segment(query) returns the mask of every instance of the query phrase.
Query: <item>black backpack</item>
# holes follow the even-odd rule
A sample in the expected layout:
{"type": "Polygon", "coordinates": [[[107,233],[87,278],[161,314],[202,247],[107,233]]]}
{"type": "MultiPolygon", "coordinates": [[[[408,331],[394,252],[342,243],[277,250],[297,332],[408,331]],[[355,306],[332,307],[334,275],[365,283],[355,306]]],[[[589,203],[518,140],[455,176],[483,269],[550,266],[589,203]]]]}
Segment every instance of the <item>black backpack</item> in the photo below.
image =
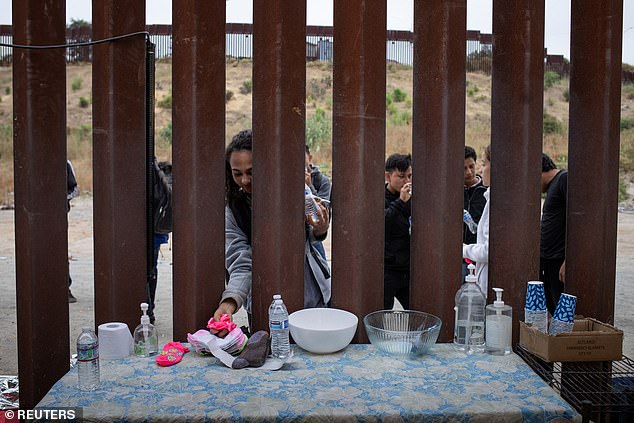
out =
{"type": "Polygon", "coordinates": [[[172,230],[172,166],[170,162],[157,162],[155,157],[154,164],[154,185],[153,194],[154,232],[161,234],[169,234],[172,230]]]}

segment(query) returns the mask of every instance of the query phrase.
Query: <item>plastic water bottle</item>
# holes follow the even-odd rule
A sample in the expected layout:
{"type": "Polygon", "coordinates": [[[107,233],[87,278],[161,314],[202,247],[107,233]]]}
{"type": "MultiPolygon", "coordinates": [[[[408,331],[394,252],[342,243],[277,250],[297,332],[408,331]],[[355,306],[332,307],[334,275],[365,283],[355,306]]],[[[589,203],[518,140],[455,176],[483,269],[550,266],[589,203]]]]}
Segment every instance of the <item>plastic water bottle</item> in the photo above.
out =
{"type": "Polygon", "coordinates": [[[310,216],[312,220],[316,223],[319,219],[317,209],[317,205],[311,190],[309,186],[305,183],[305,213],[310,216]]]}
{"type": "Polygon", "coordinates": [[[290,354],[289,332],[288,317],[288,312],[279,294],[273,295],[273,301],[269,309],[269,324],[271,339],[271,352],[274,357],[282,359],[287,358],[290,354]]]}
{"type": "Polygon", "coordinates": [[[478,225],[473,219],[469,212],[465,209],[463,209],[463,221],[467,226],[470,231],[471,232],[475,234],[477,231],[478,225]]]}
{"type": "Polygon", "coordinates": [[[475,274],[475,266],[471,263],[468,267],[469,271],[469,275],[465,278],[465,282],[458,291],[455,298],[455,318],[454,341],[455,346],[468,353],[483,353],[485,350],[485,313],[486,299],[478,284],[475,274]]]}
{"type": "Polygon", "coordinates": [[[99,345],[97,336],[91,327],[83,327],[81,333],[77,339],[77,354],[78,382],[79,388],[83,390],[94,390],[98,386],[100,381],[99,358],[99,345]]]}

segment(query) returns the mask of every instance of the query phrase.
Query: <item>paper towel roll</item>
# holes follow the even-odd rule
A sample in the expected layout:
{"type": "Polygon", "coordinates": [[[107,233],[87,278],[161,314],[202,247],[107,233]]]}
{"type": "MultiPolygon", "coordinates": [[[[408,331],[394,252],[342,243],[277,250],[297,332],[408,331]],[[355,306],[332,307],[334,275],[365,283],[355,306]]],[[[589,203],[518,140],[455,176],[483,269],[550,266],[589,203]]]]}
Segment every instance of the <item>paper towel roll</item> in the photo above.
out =
{"type": "Polygon", "coordinates": [[[105,359],[119,359],[127,357],[133,352],[133,339],[127,324],[119,322],[111,322],[109,323],[105,323],[98,326],[98,334],[100,358],[105,359]]]}

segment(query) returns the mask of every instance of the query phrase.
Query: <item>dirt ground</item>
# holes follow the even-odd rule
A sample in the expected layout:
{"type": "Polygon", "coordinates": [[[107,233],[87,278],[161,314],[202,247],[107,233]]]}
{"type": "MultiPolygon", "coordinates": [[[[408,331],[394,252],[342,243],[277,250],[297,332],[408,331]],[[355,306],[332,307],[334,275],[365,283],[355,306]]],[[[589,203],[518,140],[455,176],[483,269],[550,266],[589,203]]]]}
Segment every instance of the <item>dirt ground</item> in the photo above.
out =
{"type": "MultiPolygon", "coordinates": [[[[70,271],[73,278],[72,292],[78,299],[77,303],[69,304],[71,351],[74,351],[74,342],[84,324],[94,324],[93,307],[93,263],[92,214],[92,198],[86,194],[73,200],[73,207],[69,215],[69,253],[72,257],[70,271]]],[[[17,343],[15,269],[15,253],[14,214],[13,210],[0,210],[0,301],[0,375],[17,375],[17,343]]],[[[616,282],[615,323],[625,334],[623,354],[634,358],[634,310],[631,306],[634,301],[634,210],[630,207],[620,209],[618,216],[617,265],[616,282]]],[[[158,265],[159,277],[156,305],[156,324],[161,344],[170,341],[172,336],[172,316],[171,243],[162,247],[158,265]]],[[[239,324],[246,324],[246,317],[243,312],[236,316],[239,324]]],[[[327,239],[326,250],[330,258],[330,243],[327,239]]]]}

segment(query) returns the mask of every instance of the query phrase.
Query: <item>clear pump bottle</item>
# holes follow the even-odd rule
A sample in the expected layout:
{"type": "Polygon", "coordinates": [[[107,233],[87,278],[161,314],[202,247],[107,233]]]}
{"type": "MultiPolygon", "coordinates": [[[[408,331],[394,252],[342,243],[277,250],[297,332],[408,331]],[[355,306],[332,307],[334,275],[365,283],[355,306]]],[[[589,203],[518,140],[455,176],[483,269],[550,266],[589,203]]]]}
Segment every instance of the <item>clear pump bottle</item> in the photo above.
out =
{"type": "Polygon", "coordinates": [[[506,304],[502,300],[502,295],[503,289],[499,288],[493,288],[496,295],[496,299],[493,304],[489,304],[486,308],[486,352],[493,355],[507,355],[511,353],[512,349],[512,307],[506,304]]]}
{"type": "Polygon", "coordinates": [[[146,357],[154,355],[158,353],[158,335],[154,325],[151,324],[149,316],[147,315],[148,305],[147,303],[141,303],[141,309],[143,313],[140,320],[140,324],[136,328],[134,332],[134,352],[136,356],[146,357]]]}
{"type": "Polygon", "coordinates": [[[454,344],[458,349],[470,353],[483,353],[485,350],[485,310],[486,300],[485,296],[477,283],[477,278],[475,275],[475,267],[472,263],[468,265],[469,275],[466,275],[465,282],[458,291],[455,298],[455,315],[454,344]]]}

